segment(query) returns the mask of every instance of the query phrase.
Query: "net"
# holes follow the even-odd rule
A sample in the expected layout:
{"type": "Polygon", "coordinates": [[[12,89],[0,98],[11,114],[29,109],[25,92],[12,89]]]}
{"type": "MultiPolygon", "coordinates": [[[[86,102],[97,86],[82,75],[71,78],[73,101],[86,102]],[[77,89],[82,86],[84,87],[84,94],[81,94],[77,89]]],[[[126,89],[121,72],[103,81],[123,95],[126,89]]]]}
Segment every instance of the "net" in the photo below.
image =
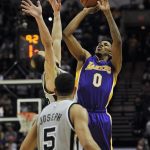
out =
{"type": "Polygon", "coordinates": [[[29,131],[30,130],[32,126],[34,121],[36,120],[37,116],[37,114],[32,112],[22,112],[18,114],[18,118],[20,123],[21,129],[20,127],[20,132],[24,132],[24,133],[29,131]]]}

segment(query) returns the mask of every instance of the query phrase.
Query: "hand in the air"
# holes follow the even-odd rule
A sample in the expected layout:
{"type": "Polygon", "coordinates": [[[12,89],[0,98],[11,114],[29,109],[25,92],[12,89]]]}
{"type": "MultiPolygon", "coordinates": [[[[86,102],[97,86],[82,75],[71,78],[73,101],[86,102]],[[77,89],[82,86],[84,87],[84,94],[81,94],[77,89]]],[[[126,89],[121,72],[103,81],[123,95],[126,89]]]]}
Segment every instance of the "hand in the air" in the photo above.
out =
{"type": "Polygon", "coordinates": [[[37,2],[37,6],[33,4],[30,0],[22,0],[21,5],[23,13],[24,12],[31,15],[32,16],[36,18],[40,17],[41,15],[42,17],[42,8],[39,0],[37,2]]]}
{"type": "Polygon", "coordinates": [[[97,1],[98,5],[99,9],[100,9],[104,12],[111,10],[110,9],[110,5],[108,0],[99,0],[97,1]]]}
{"type": "Polygon", "coordinates": [[[60,12],[61,6],[61,0],[48,0],[50,4],[51,5],[54,12],[55,13],[56,13],[60,12]]]}

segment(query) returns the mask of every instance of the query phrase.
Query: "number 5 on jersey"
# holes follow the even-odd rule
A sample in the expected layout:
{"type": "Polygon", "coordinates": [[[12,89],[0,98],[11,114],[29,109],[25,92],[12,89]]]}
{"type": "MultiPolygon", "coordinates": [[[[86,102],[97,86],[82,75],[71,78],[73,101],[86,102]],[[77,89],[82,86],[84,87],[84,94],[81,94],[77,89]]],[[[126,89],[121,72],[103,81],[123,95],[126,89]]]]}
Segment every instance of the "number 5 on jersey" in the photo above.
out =
{"type": "Polygon", "coordinates": [[[56,136],[55,138],[56,132],[56,127],[50,127],[48,128],[44,128],[44,143],[43,144],[44,150],[54,150],[56,145],[55,142],[56,144],[56,136]]]}
{"type": "Polygon", "coordinates": [[[96,87],[100,87],[102,82],[102,78],[101,74],[97,73],[95,73],[93,77],[93,85],[96,87]]]}

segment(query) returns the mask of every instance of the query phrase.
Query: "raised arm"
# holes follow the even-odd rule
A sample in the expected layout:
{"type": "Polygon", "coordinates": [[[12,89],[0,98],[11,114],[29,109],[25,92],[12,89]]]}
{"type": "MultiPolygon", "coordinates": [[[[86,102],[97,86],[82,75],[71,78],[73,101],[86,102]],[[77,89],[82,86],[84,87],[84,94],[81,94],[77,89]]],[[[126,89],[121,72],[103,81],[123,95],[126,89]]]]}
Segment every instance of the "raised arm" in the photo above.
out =
{"type": "Polygon", "coordinates": [[[73,19],[64,30],[63,33],[63,38],[71,54],[79,61],[86,61],[84,60],[91,56],[89,52],[82,48],[82,46],[80,44],[73,35],[74,31],[76,30],[83,19],[91,12],[97,8],[95,7],[93,8],[85,8],[74,18],[73,19]]]}
{"type": "Polygon", "coordinates": [[[70,112],[70,117],[75,129],[75,131],[84,150],[101,150],[94,140],[92,136],[88,127],[88,115],[86,110],[81,106],[77,104],[75,104],[71,107],[70,112]]]}
{"type": "Polygon", "coordinates": [[[62,32],[62,27],[60,14],[61,4],[61,0],[49,0],[50,5],[51,5],[54,12],[54,18],[52,32],[53,45],[54,53],[56,61],[59,65],[60,67],[61,63],[61,48],[62,32]]]}
{"type": "Polygon", "coordinates": [[[120,33],[118,28],[113,18],[110,8],[109,1],[107,0],[102,0],[98,1],[98,3],[99,8],[103,11],[103,12],[106,17],[107,20],[109,25],[111,36],[113,41],[112,46],[112,63],[115,68],[116,73],[118,74],[120,72],[122,64],[122,42],[120,33]]]}
{"type": "Polygon", "coordinates": [[[56,76],[55,66],[56,68],[55,58],[52,43],[52,38],[46,25],[45,24],[45,23],[42,16],[42,8],[40,2],[41,1],[37,1],[37,6],[36,6],[29,0],[23,0],[21,5],[22,9],[25,13],[29,14],[34,17],[38,25],[39,30],[42,43],[45,49],[45,61],[44,68],[45,74],[46,86],[47,90],[51,91],[53,92],[55,87],[54,85],[54,81],[56,76]]]}

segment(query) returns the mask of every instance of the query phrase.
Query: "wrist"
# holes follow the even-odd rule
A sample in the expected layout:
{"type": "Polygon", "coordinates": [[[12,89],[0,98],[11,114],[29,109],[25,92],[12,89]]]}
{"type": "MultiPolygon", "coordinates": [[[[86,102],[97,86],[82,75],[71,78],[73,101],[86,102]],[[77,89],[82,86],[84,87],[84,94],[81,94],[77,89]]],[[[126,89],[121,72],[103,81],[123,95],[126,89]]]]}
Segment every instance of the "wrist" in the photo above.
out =
{"type": "Polygon", "coordinates": [[[54,12],[53,15],[56,17],[60,17],[60,11],[56,11],[58,12],[54,12]]]}
{"type": "Polygon", "coordinates": [[[103,11],[103,12],[106,17],[111,15],[111,10],[110,9],[108,10],[103,11]]]}
{"type": "Polygon", "coordinates": [[[43,16],[42,15],[37,15],[39,16],[35,16],[36,21],[37,20],[39,20],[43,19],[43,16]]]}
{"type": "Polygon", "coordinates": [[[89,10],[86,8],[85,8],[81,11],[86,15],[90,14],[89,13],[89,10]]]}

